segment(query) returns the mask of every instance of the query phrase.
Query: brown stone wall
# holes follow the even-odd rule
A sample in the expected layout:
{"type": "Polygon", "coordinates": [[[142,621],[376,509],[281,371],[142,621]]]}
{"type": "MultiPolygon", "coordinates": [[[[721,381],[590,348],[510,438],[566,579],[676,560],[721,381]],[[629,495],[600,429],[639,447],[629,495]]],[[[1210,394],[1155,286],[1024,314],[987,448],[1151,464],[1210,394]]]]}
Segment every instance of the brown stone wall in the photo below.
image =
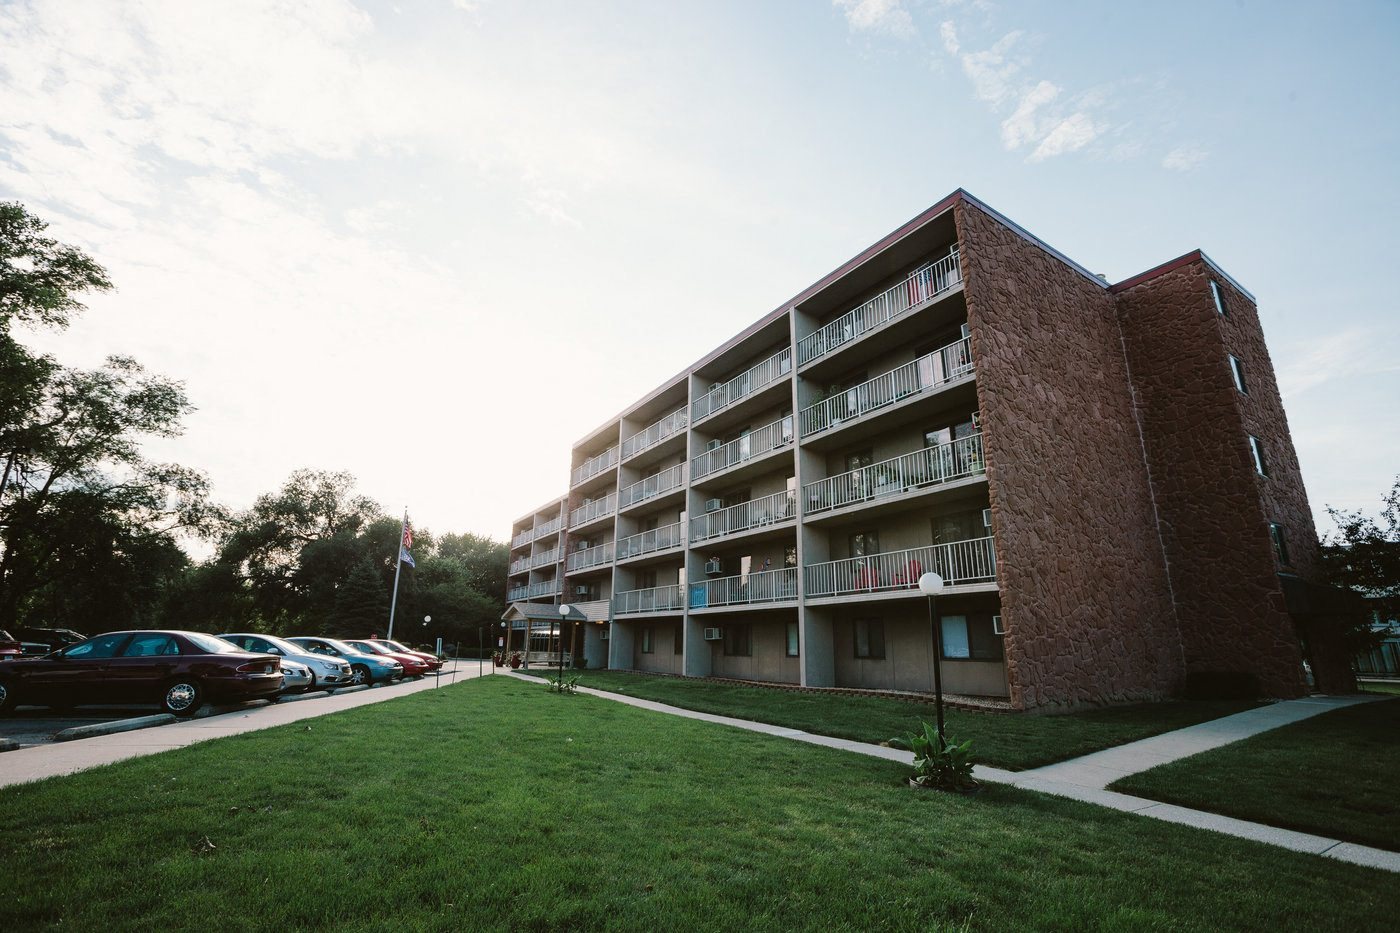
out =
{"type": "Polygon", "coordinates": [[[1255,305],[1198,257],[1126,289],[1116,296],[1139,404],[1180,625],[1187,671],[1251,671],[1269,695],[1296,696],[1303,690],[1300,650],[1294,626],[1286,612],[1268,527],[1270,518],[1284,525],[1294,565],[1304,576],[1316,572],[1317,548],[1310,512],[1255,305]],[[1264,443],[1270,477],[1258,477],[1247,441],[1252,433],[1264,443]],[[1249,395],[1236,391],[1227,356],[1231,352],[1244,362],[1249,395]],[[1208,283],[1212,277],[1221,285],[1228,313],[1223,317],[1216,311],[1208,283]]]}
{"type": "Polygon", "coordinates": [[[1156,698],[1172,692],[1182,672],[1181,652],[1114,301],[1108,291],[965,200],[955,206],[984,437],[1004,623],[1007,672],[1012,704],[1021,708],[1061,707],[1156,698]]]}

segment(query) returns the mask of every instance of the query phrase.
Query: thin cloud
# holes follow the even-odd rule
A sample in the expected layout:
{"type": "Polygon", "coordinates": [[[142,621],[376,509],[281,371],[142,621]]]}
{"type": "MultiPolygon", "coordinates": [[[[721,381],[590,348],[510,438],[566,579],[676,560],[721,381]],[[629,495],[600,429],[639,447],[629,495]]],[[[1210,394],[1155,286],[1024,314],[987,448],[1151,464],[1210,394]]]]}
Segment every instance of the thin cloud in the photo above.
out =
{"type": "Polygon", "coordinates": [[[851,29],[860,32],[884,33],[900,38],[910,38],[917,33],[910,13],[903,7],[903,0],[833,0],[833,5],[842,10],[851,29]]]}
{"type": "Polygon", "coordinates": [[[1166,169],[1179,172],[1189,172],[1201,164],[1208,156],[1208,152],[1200,146],[1184,145],[1174,149],[1164,157],[1161,164],[1166,169]]]}

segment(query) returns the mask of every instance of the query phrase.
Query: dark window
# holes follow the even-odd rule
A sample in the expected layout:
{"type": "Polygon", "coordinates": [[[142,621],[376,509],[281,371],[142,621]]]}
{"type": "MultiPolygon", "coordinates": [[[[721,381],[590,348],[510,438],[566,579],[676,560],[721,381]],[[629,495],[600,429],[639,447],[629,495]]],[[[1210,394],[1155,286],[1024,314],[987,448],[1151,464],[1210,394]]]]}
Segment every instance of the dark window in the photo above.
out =
{"type": "Polygon", "coordinates": [[[874,659],[885,659],[885,644],[883,620],[879,619],[859,619],[854,622],[854,654],[855,658],[874,659]]]}
{"type": "Polygon", "coordinates": [[[1258,474],[1265,477],[1269,476],[1264,450],[1261,443],[1258,438],[1250,435],[1249,439],[1251,451],[1255,467],[1258,474]]]}
{"type": "Polygon", "coordinates": [[[1235,355],[1230,355],[1229,358],[1231,370],[1237,390],[1242,394],[1248,394],[1247,384],[1245,378],[1243,364],[1235,355]]]}
{"type": "Polygon", "coordinates": [[[67,658],[85,660],[111,658],[116,656],[118,650],[129,636],[125,634],[114,634],[96,637],[65,650],[62,655],[67,658]]]}
{"type": "Polygon", "coordinates": [[[735,623],[724,626],[724,654],[728,656],[751,656],[751,625],[747,623],[735,623]]]}
{"type": "Polygon", "coordinates": [[[1217,282],[1210,280],[1210,287],[1216,310],[1222,316],[1227,316],[1227,307],[1224,301],[1222,292],[1217,282]]]}
{"type": "Polygon", "coordinates": [[[943,652],[942,657],[946,659],[1001,660],[1003,656],[1002,647],[1002,637],[995,633],[991,615],[947,615],[942,617],[943,652]]]}
{"type": "Polygon", "coordinates": [[[786,657],[799,657],[800,644],[799,627],[796,621],[786,623],[786,657]]]}
{"type": "Polygon", "coordinates": [[[1289,566],[1290,562],[1283,528],[1280,524],[1270,522],[1270,533],[1277,560],[1281,566],[1289,566]]]}
{"type": "Polygon", "coordinates": [[[673,635],[673,654],[678,655],[683,654],[684,644],[684,622],[675,627],[673,635]]]}
{"type": "Polygon", "coordinates": [[[797,550],[795,545],[786,545],[784,551],[784,566],[787,568],[795,568],[797,565],[797,550]]]}
{"type": "Polygon", "coordinates": [[[853,558],[872,556],[879,553],[879,543],[878,532],[873,530],[867,530],[850,535],[848,540],[849,550],[849,556],[853,558]]]}
{"type": "Polygon", "coordinates": [[[642,629],[642,642],[641,649],[642,653],[647,654],[653,653],[654,648],[653,643],[653,638],[654,632],[652,626],[644,626],[642,629]]]}
{"type": "Polygon", "coordinates": [[[158,633],[142,634],[134,636],[122,652],[122,657],[152,657],[168,655],[179,655],[179,648],[177,642],[170,636],[158,633]]]}

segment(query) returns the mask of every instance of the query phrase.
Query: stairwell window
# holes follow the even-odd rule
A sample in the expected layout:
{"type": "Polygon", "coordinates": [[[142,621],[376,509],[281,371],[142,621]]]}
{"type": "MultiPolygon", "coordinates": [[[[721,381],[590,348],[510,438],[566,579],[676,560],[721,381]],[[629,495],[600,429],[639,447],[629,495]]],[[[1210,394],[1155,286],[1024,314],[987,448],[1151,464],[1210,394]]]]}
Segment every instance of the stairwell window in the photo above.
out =
{"type": "Polygon", "coordinates": [[[641,651],[644,655],[653,653],[654,649],[653,637],[654,631],[652,626],[644,626],[642,629],[641,651]]]}
{"type": "Polygon", "coordinates": [[[786,657],[798,657],[800,644],[799,637],[799,627],[796,621],[786,623],[786,657]]]}
{"type": "Polygon", "coordinates": [[[1247,384],[1245,378],[1243,363],[1235,356],[1232,353],[1229,357],[1230,366],[1236,388],[1242,394],[1248,394],[1247,384]]]}
{"type": "Polygon", "coordinates": [[[1259,475],[1265,477],[1269,476],[1264,450],[1261,443],[1257,437],[1250,435],[1249,440],[1251,452],[1256,470],[1259,475]]]}
{"type": "Polygon", "coordinates": [[[1277,560],[1281,566],[1290,566],[1290,561],[1283,529],[1279,523],[1271,522],[1269,526],[1271,538],[1277,560]]]}
{"type": "Polygon", "coordinates": [[[858,659],[885,659],[885,644],[883,619],[859,619],[854,622],[854,657],[858,659]]]}
{"type": "Polygon", "coordinates": [[[1228,316],[1227,307],[1223,299],[1223,295],[1217,281],[1210,280],[1210,288],[1217,313],[1222,316],[1228,316]]]}

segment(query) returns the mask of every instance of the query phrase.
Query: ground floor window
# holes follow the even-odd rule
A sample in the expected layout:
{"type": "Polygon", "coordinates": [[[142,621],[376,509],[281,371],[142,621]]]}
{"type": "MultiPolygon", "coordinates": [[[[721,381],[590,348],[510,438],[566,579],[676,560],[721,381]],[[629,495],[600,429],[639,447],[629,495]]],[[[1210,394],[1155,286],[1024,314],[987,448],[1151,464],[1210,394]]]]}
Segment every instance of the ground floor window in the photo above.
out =
{"type": "Polygon", "coordinates": [[[854,656],[859,659],[885,659],[885,641],[883,619],[857,619],[854,623],[854,656]]]}
{"type": "Polygon", "coordinates": [[[684,623],[680,623],[675,628],[673,634],[673,653],[680,656],[683,652],[684,638],[683,640],[684,623]]]}
{"type": "Polygon", "coordinates": [[[654,634],[653,626],[643,626],[641,633],[641,651],[645,654],[649,654],[654,652],[654,644],[653,640],[654,634]]]}
{"type": "Polygon", "coordinates": [[[798,657],[800,644],[798,623],[795,621],[786,623],[786,657],[798,657]]]}
{"type": "Polygon", "coordinates": [[[724,654],[728,656],[751,656],[751,625],[747,623],[737,623],[724,626],[724,654]]]}
{"type": "Polygon", "coordinates": [[[991,615],[944,615],[942,621],[943,659],[998,660],[1003,659],[1002,638],[994,633],[991,615]]]}

